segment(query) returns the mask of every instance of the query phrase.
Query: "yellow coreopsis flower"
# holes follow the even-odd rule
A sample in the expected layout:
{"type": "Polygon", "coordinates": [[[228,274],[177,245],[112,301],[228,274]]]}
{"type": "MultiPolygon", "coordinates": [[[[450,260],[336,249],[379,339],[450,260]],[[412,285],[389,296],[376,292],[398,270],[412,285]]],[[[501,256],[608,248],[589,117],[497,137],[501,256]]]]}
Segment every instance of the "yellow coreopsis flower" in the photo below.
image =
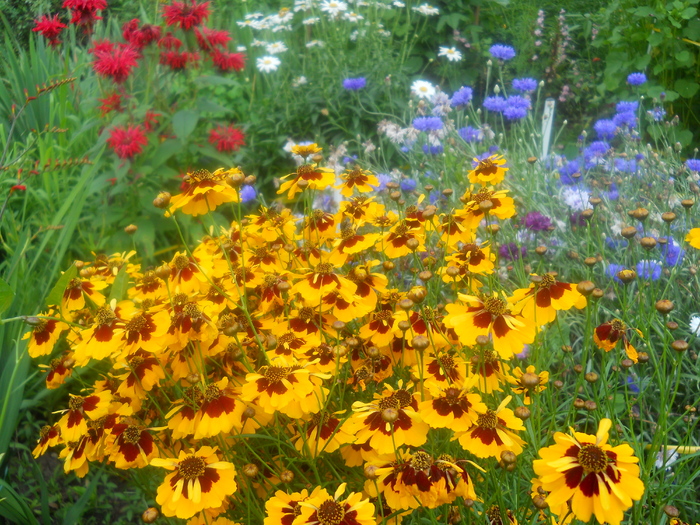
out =
{"type": "Polygon", "coordinates": [[[553,513],[565,511],[568,507],[561,505],[568,501],[575,516],[584,522],[588,522],[594,514],[600,524],[619,525],[623,518],[624,511],[630,508],[635,500],[640,500],[644,492],[644,484],[639,478],[638,458],[634,456],[634,451],[627,443],[614,447],[608,444],[609,433],[612,423],[610,419],[601,419],[596,436],[571,431],[571,435],[559,432],[554,435],[555,445],[540,449],[539,454],[542,459],[533,461],[533,467],[541,482],[544,490],[550,492],[546,499],[553,513]]]}
{"type": "Polygon", "coordinates": [[[300,165],[295,172],[285,176],[281,179],[289,179],[281,185],[277,193],[280,194],[287,192],[287,197],[292,200],[296,194],[307,188],[314,190],[322,190],[332,185],[335,180],[335,171],[329,168],[319,167],[313,163],[300,165]]]}
{"type": "Polygon", "coordinates": [[[363,170],[358,167],[348,169],[340,176],[343,182],[338,186],[336,188],[341,190],[341,194],[347,197],[353,196],[353,189],[357,189],[358,192],[365,193],[373,191],[379,184],[377,177],[367,170],[363,170]]]}
{"type": "Polygon", "coordinates": [[[475,166],[469,174],[469,182],[473,184],[479,183],[484,186],[489,185],[495,185],[503,181],[506,172],[510,168],[504,167],[506,161],[501,155],[492,155],[482,160],[475,158],[473,159],[475,166]]]}
{"type": "Polygon", "coordinates": [[[342,483],[332,497],[325,489],[318,487],[314,490],[306,501],[299,502],[301,513],[294,521],[294,525],[316,525],[320,524],[347,525],[375,525],[376,521],[374,517],[376,507],[367,499],[363,499],[361,493],[350,493],[346,499],[340,499],[346,488],[346,483],[342,483]]]}
{"type": "Polygon", "coordinates": [[[689,243],[691,247],[695,248],[700,250],[700,228],[692,228],[688,233],[685,239],[685,241],[689,243]]]}
{"type": "Polygon", "coordinates": [[[538,326],[550,323],[555,320],[557,311],[570,309],[574,307],[578,309],[584,308],[587,303],[585,296],[577,291],[575,285],[558,281],[554,275],[548,273],[541,276],[532,275],[533,281],[529,288],[515,290],[509,300],[515,311],[519,312],[538,326]]]}
{"type": "Polygon", "coordinates": [[[454,439],[458,439],[461,446],[480,458],[497,457],[504,451],[510,451],[517,455],[521,453],[525,442],[514,432],[525,430],[522,420],[516,417],[511,409],[505,408],[513,397],[507,396],[495,411],[488,408],[485,412],[478,414],[476,424],[468,431],[456,434],[454,439]]]}
{"type": "Polygon", "coordinates": [[[236,168],[227,170],[220,168],[213,173],[205,169],[200,169],[186,175],[185,182],[188,186],[183,193],[172,197],[170,201],[170,205],[165,214],[167,218],[179,209],[186,214],[194,216],[202,215],[215,210],[220,204],[231,202],[240,202],[239,192],[227,183],[226,179],[233,175],[242,175],[241,171],[236,168]]]}

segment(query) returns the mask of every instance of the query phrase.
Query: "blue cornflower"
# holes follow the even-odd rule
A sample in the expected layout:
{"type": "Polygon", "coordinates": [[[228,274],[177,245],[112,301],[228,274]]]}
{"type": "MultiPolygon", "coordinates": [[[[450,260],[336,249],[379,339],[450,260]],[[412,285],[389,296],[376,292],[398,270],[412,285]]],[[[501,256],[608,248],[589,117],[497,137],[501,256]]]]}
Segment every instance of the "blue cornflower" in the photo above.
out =
{"type": "Polygon", "coordinates": [[[466,142],[470,143],[475,142],[481,142],[483,139],[483,132],[479,129],[469,126],[458,129],[459,136],[466,142]]]}
{"type": "Polygon", "coordinates": [[[413,120],[413,127],[418,130],[422,131],[441,130],[443,127],[443,123],[441,119],[437,117],[418,117],[413,120]]]}
{"type": "Polygon", "coordinates": [[[499,44],[494,44],[489,50],[492,57],[497,59],[505,61],[510,60],[516,56],[516,53],[513,47],[505,45],[499,44]]]}
{"type": "Polygon", "coordinates": [[[489,111],[498,112],[500,113],[504,111],[507,106],[505,98],[500,96],[492,96],[484,99],[483,107],[489,111]]]}
{"type": "Polygon", "coordinates": [[[508,106],[526,109],[531,109],[531,104],[530,99],[519,95],[513,95],[506,99],[506,102],[508,106]]]}
{"type": "Polygon", "coordinates": [[[507,106],[503,111],[503,115],[509,120],[519,120],[525,118],[527,115],[527,109],[515,106],[507,106]]]}
{"type": "Polygon", "coordinates": [[[392,181],[392,179],[390,175],[384,173],[380,173],[376,175],[379,182],[378,186],[374,187],[377,192],[385,190],[386,188],[387,183],[392,181]]]}
{"type": "Polygon", "coordinates": [[[473,91],[471,87],[463,86],[453,94],[451,101],[452,106],[460,106],[469,104],[472,99],[473,95],[473,91]]]}
{"type": "Polygon", "coordinates": [[[631,112],[624,112],[616,114],[613,118],[613,122],[619,127],[626,126],[630,128],[635,128],[637,123],[637,117],[635,113],[631,112]]]}
{"type": "Polygon", "coordinates": [[[680,247],[680,245],[676,244],[673,238],[669,237],[667,243],[661,246],[661,251],[664,256],[666,264],[670,266],[675,266],[681,262],[685,254],[685,250],[680,247]]]}
{"type": "Polygon", "coordinates": [[[524,93],[527,92],[532,92],[536,90],[538,85],[537,80],[530,78],[517,78],[512,80],[512,87],[517,90],[524,93]]]}
{"type": "Polygon", "coordinates": [[[441,145],[428,145],[426,144],[422,146],[423,152],[427,155],[435,155],[443,153],[444,149],[445,148],[441,145]]]}
{"type": "Polygon", "coordinates": [[[612,263],[608,263],[605,270],[605,274],[609,277],[614,279],[616,282],[621,283],[622,281],[617,277],[617,273],[622,270],[627,269],[623,265],[612,263]]]}
{"type": "Polygon", "coordinates": [[[561,183],[565,185],[572,185],[582,180],[582,177],[578,177],[574,178],[573,175],[577,173],[580,174],[581,172],[581,158],[576,158],[559,168],[560,178],[561,183]]]}
{"type": "Polygon", "coordinates": [[[348,78],[344,79],[342,84],[345,89],[354,91],[359,90],[366,87],[366,78],[362,77],[357,78],[348,78]]]}
{"type": "Polygon", "coordinates": [[[645,156],[643,155],[645,154],[639,153],[635,155],[635,159],[636,161],[640,161],[644,160],[645,156]]]}
{"type": "Polygon", "coordinates": [[[515,243],[507,243],[499,246],[499,255],[501,259],[509,261],[513,261],[522,258],[526,257],[527,253],[527,248],[523,246],[519,248],[515,243]]]}
{"type": "Polygon", "coordinates": [[[637,383],[631,375],[626,377],[626,383],[631,393],[638,394],[640,393],[640,389],[637,383]]]}
{"type": "Polygon", "coordinates": [[[633,86],[638,86],[643,84],[647,82],[647,78],[645,74],[640,72],[630,74],[627,78],[627,83],[633,86]]]}
{"type": "Polygon", "coordinates": [[[636,173],[638,169],[637,166],[637,162],[634,158],[629,160],[622,158],[615,158],[614,165],[617,170],[624,173],[636,173]]]}
{"type": "Polygon", "coordinates": [[[639,105],[639,101],[621,101],[616,104],[616,113],[622,113],[631,112],[636,113],[638,109],[639,105]]]}
{"type": "Polygon", "coordinates": [[[666,113],[665,109],[661,107],[654,107],[653,109],[648,111],[647,113],[651,116],[653,120],[657,122],[661,121],[665,117],[666,113]]]}
{"type": "Polygon", "coordinates": [[[246,203],[250,202],[257,199],[257,193],[254,187],[249,185],[244,185],[240,191],[240,196],[241,202],[246,203]]]}
{"type": "Polygon", "coordinates": [[[605,160],[603,158],[610,149],[610,145],[604,141],[594,141],[584,151],[584,158],[585,162],[584,167],[589,170],[595,166],[605,164],[605,160]]]}
{"type": "Polygon", "coordinates": [[[685,165],[690,171],[699,172],[700,172],[700,159],[687,159],[685,163],[685,165]]]}
{"type": "Polygon", "coordinates": [[[642,260],[637,263],[636,270],[639,277],[644,279],[656,281],[660,278],[662,269],[661,265],[658,261],[648,260],[642,260]]]}
{"type": "Polygon", "coordinates": [[[612,139],[615,135],[617,130],[617,126],[612,120],[608,119],[601,119],[596,122],[593,127],[597,134],[598,138],[603,139],[612,139]]]}
{"type": "Polygon", "coordinates": [[[341,161],[343,165],[346,165],[350,163],[354,163],[357,159],[358,157],[357,155],[353,155],[351,156],[347,156],[343,157],[342,161],[341,161]]]}
{"type": "Polygon", "coordinates": [[[402,190],[406,192],[410,192],[416,189],[417,185],[416,181],[412,179],[402,179],[400,182],[400,186],[402,190]]]}
{"type": "Polygon", "coordinates": [[[609,188],[606,192],[604,192],[608,200],[612,201],[620,199],[619,198],[619,192],[616,184],[612,183],[609,188]]]}

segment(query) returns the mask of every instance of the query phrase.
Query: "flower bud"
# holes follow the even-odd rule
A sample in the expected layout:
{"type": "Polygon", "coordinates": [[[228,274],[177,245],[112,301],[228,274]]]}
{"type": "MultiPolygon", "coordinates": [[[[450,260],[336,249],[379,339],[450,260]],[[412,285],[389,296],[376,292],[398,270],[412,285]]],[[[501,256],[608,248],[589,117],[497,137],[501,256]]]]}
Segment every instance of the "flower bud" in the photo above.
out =
{"type": "Polygon", "coordinates": [[[514,409],[514,415],[520,419],[524,421],[530,418],[531,414],[531,412],[527,407],[523,406],[519,406],[514,409]]]}
{"type": "Polygon", "coordinates": [[[138,228],[136,225],[132,224],[130,224],[124,228],[125,233],[132,235],[137,232],[138,228]]]}
{"type": "Polygon", "coordinates": [[[244,475],[250,478],[256,477],[259,472],[259,470],[258,466],[252,463],[248,463],[242,467],[242,471],[244,475]]]}
{"type": "Polygon", "coordinates": [[[618,272],[617,272],[616,276],[625,284],[632,282],[637,276],[636,272],[628,269],[624,269],[618,272]]]}
{"type": "Polygon", "coordinates": [[[141,516],[141,520],[145,523],[149,524],[155,522],[159,516],[159,512],[155,507],[150,507],[143,512],[141,516]]]}
{"type": "Polygon", "coordinates": [[[533,373],[527,372],[523,374],[521,379],[521,383],[524,387],[529,388],[534,388],[540,384],[540,377],[533,373]]]}
{"type": "Polygon", "coordinates": [[[664,315],[666,315],[671,312],[674,308],[674,304],[672,301],[663,299],[665,300],[660,300],[655,303],[655,307],[658,312],[664,315]]]}
{"type": "Polygon", "coordinates": [[[422,351],[426,349],[430,346],[430,342],[428,338],[422,335],[418,335],[413,338],[411,342],[411,346],[418,351],[422,351]]]}
{"type": "Polygon", "coordinates": [[[634,227],[626,227],[621,230],[621,234],[624,238],[629,239],[634,237],[637,233],[637,229],[634,227]]]}
{"type": "Polygon", "coordinates": [[[153,201],[153,205],[157,208],[161,209],[165,209],[169,207],[171,196],[171,194],[167,192],[160,192],[157,196],[153,201]]]}
{"type": "Polygon", "coordinates": [[[657,240],[652,237],[643,237],[640,241],[640,245],[645,249],[649,250],[654,248],[657,244],[657,240]]]}
{"type": "Polygon", "coordinates": [[[664,212],[661,216],[662,220],[667,223],[672,223],[677,217],[675,213],[671,212],[664,212]]]}
{"type": "Polygon", "coordinates": [[[672,349],[679,353],[685,352],[688,348],[689,346],[687,342],[683,340],[676,340],[671,343],[671,345],[672,349]]]}
{"type": "Polygon", "coordinates": [[[381,414],[382,419],[386,422],[391,423],[397,421],[399,417],[399,413],[397,409],[389,407],[383,410],[381,414]]]}
{"type": "Polygon", "coordinates": [[[537,246],[535,250],[535,252],[539,255],[543,255],[547,253],[548,248],[545,246],[537,246]]]}
{"type": "Polygon", "coordinates": [[[290,483],[294,480],[294,476],[295,477],[293,472],[289,470],[285,470],[280,473],[279,477],[281,482],[284,483],[290,483]]]}

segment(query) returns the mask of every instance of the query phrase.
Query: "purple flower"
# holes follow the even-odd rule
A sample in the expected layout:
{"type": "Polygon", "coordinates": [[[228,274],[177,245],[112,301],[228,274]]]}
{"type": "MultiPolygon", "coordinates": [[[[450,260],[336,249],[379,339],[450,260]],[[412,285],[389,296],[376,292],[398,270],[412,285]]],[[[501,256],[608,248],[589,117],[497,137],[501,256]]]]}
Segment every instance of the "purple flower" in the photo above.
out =
{"type": "Polygon", "coordinates": [[[483,107],[489,111],[498,112],[500,113],[504,111],[507,106],[505,98],[500,96],[492,96],[484,99],[483,107]]]}
{"type": "Polygon", "coordinates": [[[630,128],[635,128],[637,123],[637,118],[636,113],[630,112],[617,113],[613,118],[613,122],[619,127],[626,126],[630,128]]]}
{"type": "Polygon", "coordinates": [[[627,77],[627,83],[633,86],[638,86],[643,84],[647,82],[647,78],[645,74],[640,72],[636,72],[631,74],[627,77]]]}
{"type": "Polygon", "coordinates": [[[532,231],[547,231],[552,225],[551,219],[536,211],[527,213],[524,219],[524,224],[526,228],[532,231]]]}
{"type": "Polygon", "coordinates": [[[513,47],[499,44],[494,44],[489,50],[492,57],[501,60],[505,61],[510,60],[516,56],[516,53],[513,47]]]}
{"type": "Polygon", "coordinates": [[[558,170],[560,174],[560,182],[565,185],[572,185],[581,181],[583,177],[574,177],[573,174],[581,174],[581,158],[577,158],[567,163],[558,170]]]}
{"type": "Polygon", "coordinates": [[[666,110],[661,107],[656,107],[647,112],[652,118],[653,120],[657,122],[662,121],[666,114],[666,110]]]}
{"type": "Polygon", "coordinates": [[[586,226],[587,222],[583,215],[579,210],[569,215],[569,220],[572,227],[582,227],[586,226]]]}
{"type": "Polygon", "coordinates": [[[524,93],[527,92],[532,92],[536,90],[538,85],[537,80],[530,78],[517,78],[512,80],[512,87],[517,90],[524,93]]]}
{"type": "Polygon", "coordinates": [[[410,192],[416,189],[417,185],[416,181],[412,179],[402,179],[400,182],[400,186],[402,190],[406,192],[410,192]]]}
{"type": "Polygon", "coordinates": [[[656,281],[660,278],[662,269],[661,265],[659,262],[651,260],[643,260],[638,262],[636,269],[637,273],[639,277],[644,279],[656,281]]]}
{"type": "Polygon", "coordinates": [[[451,101],[452,106],[460,106],[469,104],[472,99],[473,94],[473,90],[469,87],[463,86],[453,94],[451,101]]]}
{"type": "Polygon", "coordinates": [[[624,173],[636,173],[638,169],[637,165],[637,161],[634,159],[615,158],[614,165],[617,170],[624,173]]]}
{"type": "Polygon", "coordinates": [[[510,261],[519,260],[517,259],[524,258],[527,254],[527,250],[525,246],[519,247],[514,243],[508,243],[500,246],[499,250],[499,254],[502,259],[510,261]]]}
{"type": "Polygon", "coordinates": [[[617,277],[617,273],[622,270],[626,269],[623,265],[612,263],[606,265],[605,273],[608,277],[613,278],[616,282],[621,283],[622,281],[617,277]]]}
{"type": "Polygon", "coordinates": [[[441,130],[443,127],[443,123],[441,119],[437,117],[418,117],[413,120],[413,127],[418,130],[422,131],[441,130]]]}
{"type": "Polygon", "coordinates": [[[466,142],[470,143],[475,142],[481,142],[483,139],[483,132],[479,129],[469,126],[458,129],[459,136],[466,142]]]}
{"type": "Polygon", "coordinates": [[[607,199],[611,201],[618,200],[619,198],[619,192],[617,187],[615,183],[613,183],[606,192],[604,192],[607,199]]]}
{"type": "Polygon", "coordinates": [[[596,131],[598,138],[603,139],[611,139],[614,137],[617,130],[617,126],[612,120],[606,119],[601,119],[596,122],[594,126],[594,130],[596,131]]]}
{"type": "Polygon", "coordinates": [[[670,236],[667,243],[661,246],[661,251],[665,258],[666,264],[670,266],[675,266],[681,262],[685,254],[685,250],[681,248],[670,236]]]}
{"type": "Polygon", "coordinates": [[[584,157],[586,170],[604,163],[603,158],[610,149],[610,145],[604,141],[594,141],[584,151],[584,157]]]}
{"type": "Polygon", "coordinates": [[[621,101],[616,104],[616,113],[624,113],[631,112],[635,113],[638,111],[639,105],[638,101],[621,101]]]}
{"type": "Polygon", "coordinates": [[[426,144],[422,146],[423,152],[427,155],[435,155],[443,153],[444,149],[445,148],[441,145],[428,145],[426,144]]]}
{"type": "Polygon", "coordinates": [[[700,159],[687,159],[685,163],[685,165],[690,171],[699,172],[700,172],[700,159]]]}
{"type": "Polygon", "coordinates": [[[639,387],[632,376],[631,375],[626,377],[626,383],[631,393],[637,394],[641,392],[639,387]]]}
{"type": "Polygon", "coordinates": [[[249,185],[244,185],[240,192],[240,198],[243,203],[247,203],[257,199],[257,193],[254,187],[249,185]]]}
{"type": "Polygon", "coordinates": [[[348,78],[343,80],[343,87],[348,90],[356,91],[366,87],[366,78],[362,77],[357,78],[348,78]]]}
{"type": "Polygon", "coordinates": [[[507,106],[503,111],[503,115],[509,120],[519,120],[525,118],[527,115],[527,109],[522,108],[514,106],[507,106]]]}
{"type": "Polygon", "coordinates": [[[382,191],[386,189],[386,184],[392,180],[391,176],[387,174],[383,173],[378,173],[377,178],[379,182],[379,186],[374,187],[377,192],[378,192],[382,191]]]}

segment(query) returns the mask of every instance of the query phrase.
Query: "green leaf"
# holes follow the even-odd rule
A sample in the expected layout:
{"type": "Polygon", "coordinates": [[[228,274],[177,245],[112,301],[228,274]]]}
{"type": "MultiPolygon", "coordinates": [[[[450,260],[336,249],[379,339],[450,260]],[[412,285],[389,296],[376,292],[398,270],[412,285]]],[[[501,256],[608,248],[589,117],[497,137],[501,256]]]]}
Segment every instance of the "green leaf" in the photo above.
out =
{"type": "Polygon", "coordinates": [[[195,83],[203,85],[209,85],[213,86],[220,85],[238,85],[237,81],[233,79],[225,77],[210,75],[206,76],[201,76],[195,80],[195,83]]]}
{"type": "Polygon", "coordinates": [[[677,61],[683,63],[687,63],[692,62],[692,58],[690,53],[686,50],[683,50],[676,53],[675,57],[677,61]]]}
{"type": "Polygon", "coordinates": [[[0,479],[0,515],[13,523],[24,525],[40,525],[34,516],[31,509],[27,504],[22,496],[17,493],[6,481],[0,479]]]}
{"type": "Polygon", "coordinates": [[[166,162],[171,157],[182,150],[183,146],[181,140],[168,139],[159,145],[159,146],[155,153],[150,160],[150,164],[153,168],[157,168],[166,162]]]}
{"type": "Polygon", "coordinates": [[[695,17],[698,11],[697,8],[692,7],[688,7],[684,9],[683,9],[680,14],[683,19],[689,20],[695,17]]]}
{"type": "Polygon", "coordinates": [[[682,78],[677,80],[674,85],[674,89],[684,98],[690,98],[694,96],[697,92],[700,87],[698,83],[692,80],[682,78]]]}
{"type": "Polygon", "coordinates": [[[77,502],[72,505],[65,514],[63,521],[63,525],[71,525],[76,523],[80,523],[80,519],[85,511],[85,510],[90,499],[95,492],[103,472],[99,472],[93,479],[89,487],[82,495],[77,502]]]}
{"type": "Polygon", "coordinates": [[[125,298],[127,290],[129,286],[129,275],[126,270],[128,264],[124,264],[118,273],[113,283],[108,301],[109,303],[113,299],[120,301],[125,298]]]}
{"type": "Polygon", "coordinates": [[[11,287],[4,280],[0,279],[0,314],[6,311],[10,306],[14,298],[15,294],[11,287]]]}
{"type": "Polygon", "coordinates": [[[199,112],[188,110],[181,110],[174,115],[172,121],[174,133],[181,140],[185,141],[194,130],[199,119],[199,112]]]}
{"type": "Polygon", "coordinates": [[[216,103],[208,99],[201,98],[197,100],[197,110],[201,112],[222,113],[228,113],[232,111],[231,109],[224,106],[216,103]]]}
{"type": "Polygon", "coordinates": [[[77,269],[75,265],[72,265],[69,269],[64,272],[52,289],[46,300],[46,306],[57,306],[61,304],[63,294],[68,284],[77,274],[77,269]]]}

